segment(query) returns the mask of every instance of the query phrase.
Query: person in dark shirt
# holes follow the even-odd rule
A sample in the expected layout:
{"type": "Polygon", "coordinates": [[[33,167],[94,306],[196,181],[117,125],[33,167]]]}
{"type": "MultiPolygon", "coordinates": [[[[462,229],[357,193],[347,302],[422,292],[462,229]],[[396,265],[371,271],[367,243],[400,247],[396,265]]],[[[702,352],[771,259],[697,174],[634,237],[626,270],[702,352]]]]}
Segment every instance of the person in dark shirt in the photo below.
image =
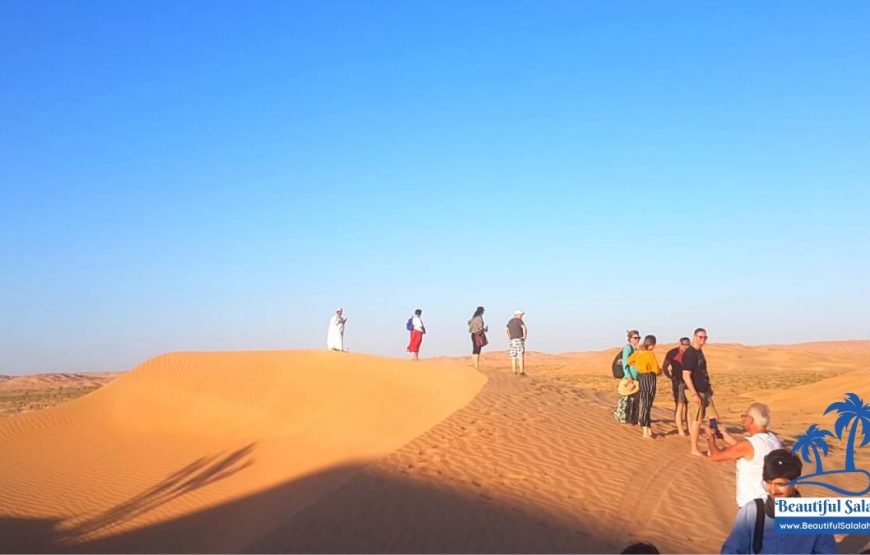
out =
{"type": "Polygon", "coordinates": [[[710,382],[707,367],[707,362],[703,350],[708,338],[707,330],[698,327],[694,332],[691,345],[684,353],[682,363],[682,377],[686,390],[686,397],[692,400],[688,418],[689,422],[690,450],[690,455],[705,456],[698,448],[698,438],[701,423],[705,418],[708,407],[718,420],[718,414],[712,400],[713,392],[710,382]]]}
{"type": "Polygon", "coordinates": [[[505,329],[505,333],[509,343],[509,353],[512,370],[514,374],[525,376],[524,361],[525,342],[528,334],[526,325],[524,321],[524,312],[520,310],[515,311],[512,319],[508,321],[505,329]]]}
{"type": "Polygon", "coordinates": [[[688,337],[684,337],[679,340],[679,345],[666,353],[662,368],[664,373],[672,382],[672,389],[675,406],[674,419],[678,432],[680,436],[687,436],[688,423],[684,426],[684,421],[686,421],[688,401],[685,394],[685,386],[682,380],[682,362],[684,353],[690,346],[691,341],[688,337]]]}

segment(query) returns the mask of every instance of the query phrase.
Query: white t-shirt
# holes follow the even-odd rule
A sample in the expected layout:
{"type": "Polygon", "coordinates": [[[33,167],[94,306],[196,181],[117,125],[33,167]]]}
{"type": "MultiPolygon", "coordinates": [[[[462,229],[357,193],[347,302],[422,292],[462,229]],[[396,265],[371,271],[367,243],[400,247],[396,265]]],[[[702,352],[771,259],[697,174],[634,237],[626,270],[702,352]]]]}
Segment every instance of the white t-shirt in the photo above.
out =
{"type": "Polygon", "coordinates": [[[421,332],[424,330],[424,326],[422,320],[419,316],[415,315],[414,314],[412,321],[413,326],[415,331],[417,331],[421,332]]]}
{"type": "Polygon", "coordinates": [[[772,451],[783,447],[776,435],[771,432],[763,432],[751,436],[746,439],[753,445],[753,457],[749,460],[743,457],[736,461],[736,498],[738,507],[742,507],[756,498],[767,496],[763,483],[763,461],[765,456],[772,451]]]}

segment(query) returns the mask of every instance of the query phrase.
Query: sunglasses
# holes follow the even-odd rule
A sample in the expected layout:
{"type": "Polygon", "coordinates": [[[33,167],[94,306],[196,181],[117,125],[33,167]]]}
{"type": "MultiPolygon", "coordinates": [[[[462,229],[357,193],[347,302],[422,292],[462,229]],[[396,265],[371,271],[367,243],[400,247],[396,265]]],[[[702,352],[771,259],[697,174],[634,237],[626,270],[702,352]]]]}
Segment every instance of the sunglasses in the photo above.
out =
{"type": "Polygon", "coordinates": [[[631,339],[640,339],[640,336],[631,336],[631,339]]]}
{"type": "Polygon", "coordinates": [[[705,335],[703,336],[696,336],[700,339],[707,340],[708,338],[709,337],[705,335]]]}

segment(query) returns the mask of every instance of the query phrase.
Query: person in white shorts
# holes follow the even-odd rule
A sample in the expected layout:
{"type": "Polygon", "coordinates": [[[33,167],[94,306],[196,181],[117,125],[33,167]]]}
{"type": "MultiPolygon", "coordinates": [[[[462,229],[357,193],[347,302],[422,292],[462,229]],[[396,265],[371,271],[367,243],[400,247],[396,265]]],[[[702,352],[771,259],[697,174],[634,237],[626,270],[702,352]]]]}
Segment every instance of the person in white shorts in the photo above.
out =
{"type": "Polygon", "coordinates": [[[514,374],[525,375],[524,366],[524,358],[525,342],[527,338],[527,328],[524,319],[524,312],[520,310],[515,311],[512,319],[508,321],[505,330],[506,336],[509,342],[509,354],[511,363],[511,367],[514,374]]]}

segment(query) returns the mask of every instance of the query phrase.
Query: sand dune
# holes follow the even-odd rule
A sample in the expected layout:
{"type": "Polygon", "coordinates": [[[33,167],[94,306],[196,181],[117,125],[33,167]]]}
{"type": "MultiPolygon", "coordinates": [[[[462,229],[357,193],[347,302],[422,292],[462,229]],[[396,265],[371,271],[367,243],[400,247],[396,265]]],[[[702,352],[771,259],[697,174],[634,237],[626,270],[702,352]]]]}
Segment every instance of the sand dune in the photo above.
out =
{"type": "MultiPolygon", "coordinates": [[[[631,541],[652,541],[664,552],[717,552],[735,517],[734,465],[689,457],[687,441],[673,434],[668,383],[662,379],[653,417],[657,440],[643,440],[635,428],[618,425],[611,416],[616,382],[608,373],[614,349],[593,353],[529,354],[527,379],[509,374],[504,352],[490,351],[482,357],[481,374],[469,369],[465,359],[419,363],[334,353],[227,353],[167,355],[153,360],[85,398],[49,410],[0,421],[0,465],[0,536],[13,538],[4,550],[228,552],[618,552],[631,541]]],[[[832,342],[786,346],[711,345],[707,354],[723,423],[734,428],[749,401],[767,401],[774,411],[774,429],[788,441],[812,422],[831,427],[834,415],[821,416],[825,407],[852,390],[870,401],[870,383],[861,362],[870,342],[832,342]]],[[[844,553],[864,548],[868,538],[839,538],[844,553]]],[[[842,444],[831,439],[831,465],[842,461],[842,444]]],[[[858,452],[858,466],[870,467],[870,453],[858,452]]]]}
{"type": "Polygon", "coordinates": [[[420,364],[358,355],[318,352],[273,352],[265,353],[180,353],[155,358],[89,396],[43,411],[0,419],[0,534],[3,551],[88,550],[96,541],[199,511],[321,472],[315,487],[289,489],[271,505],[254,507],[231,522],[206,521],[185,531],[185,536],[157,535],[112,543],[109,551],[237,551],[291,514],[370,463],[413,439],[468,402],[486,382],[484,376],[455,364],[420,364]]]}
{"type": "MultiPolygon", "coordinates": [[[[609,414],[609,408],[564,386],[532,377],[521,379],[487,365],[488,385],[473,402],[413,442],[358,475],[250,547],[251,552],[292,550],[316,552],[521,552],[619,552],[628,542],[643,538],[679,551],[710,551],[721,538],[717,528],[733,519],[728,470],[691,457],[672,440],[644,442],[635,431],[617,425],[609,414]],[[698,517],[689,515],[691,525],[677,535],[668,527],[686,520],[686,493],[704,491],[696,503],[698,517]],[[710,489],[704,484],[711,481],[718,485],[710,489]],[[401,527],[390,523],[402,518],[401,527]]],[[[656,429],[664,434],[667,426],[656,421],[656,429]]]]}
{"type": "MultiPolygon", "coordinates": [[[[610,415],[615,399],[615,380],[607,375],[615,349],[595,353],[529,354],[530,378],[518,379],[505,370],[505,353],[484,354],[482,371],[491,378],[484,389],[468,406],[403,448],[368,468],[248,548],[251,552],[287,550],[317,552],[617,552],[634,541],[651,541],[665,552],[717,553],[736,516],[734,465],[689,457],[687,441],[673,434],[668,384],[662,379],[653,416],[654,441],[643,440],[635,429],[616,424],[610,415]]],[[[806,358],[815,349],[726,346],[711,348],[708,356],[714,381],[725,381],[720,397],[726,425],[738,426],[740,412],[753,400],[769,401],[778,417],[776,431],[790,438],[804,430],[791,417],[804,406],[818,413],[849,390],[858,362],[836,343],[818,356],[806,358]],[[813,388],[817,406],[798,391],[776,390],[782,397],[753,396],[759,385],[784,380],[788,384],[817,379],[820,367],[824,374],[843,374],[801,387],[813,388]]],[[[865,545],[868,537],[839,538],[845,552],[865,545]]],[[[832,460],[842,463],[842,450],[833,449],[832,460]]],[[[862,457],[863,465],[870,467],[870,457],[862,457]]]]}

